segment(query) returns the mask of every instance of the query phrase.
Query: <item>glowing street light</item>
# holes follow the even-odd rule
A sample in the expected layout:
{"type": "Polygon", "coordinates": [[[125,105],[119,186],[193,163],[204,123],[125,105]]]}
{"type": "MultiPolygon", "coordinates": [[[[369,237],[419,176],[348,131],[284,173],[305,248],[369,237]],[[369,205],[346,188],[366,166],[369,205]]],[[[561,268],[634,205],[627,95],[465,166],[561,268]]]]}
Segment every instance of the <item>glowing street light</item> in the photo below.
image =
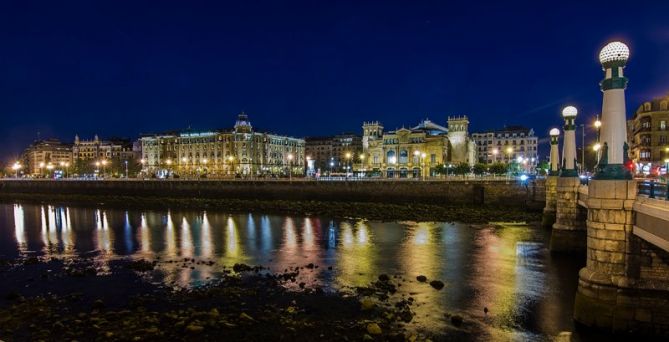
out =
{"type": "Polygon", "coordinates": [[[593,150],[596,152],[600,150],[601,148],[601,144],[599,143],[595,143],[593,147],[593,150]]]}
{"type": "Polygon", "coordinates": [[[13,165],[12,168],[15,172],[16,174],[16,178],[19,178],[19,174],[18,173],[22,166],[17,160],[13,165]]]}
{"type": "Polygon", "coordinates": [[[287,157],[289,165],[289,180],[292,181],[292,161],[294,157],[292,153],[289,153],[287,157]]]}
{"type": "Polygon", "coordinates": [[[601,119],[600,121],[598,117],[594,123],[594,127],[599,130],[600,129],[602,124],[601,119]]]}

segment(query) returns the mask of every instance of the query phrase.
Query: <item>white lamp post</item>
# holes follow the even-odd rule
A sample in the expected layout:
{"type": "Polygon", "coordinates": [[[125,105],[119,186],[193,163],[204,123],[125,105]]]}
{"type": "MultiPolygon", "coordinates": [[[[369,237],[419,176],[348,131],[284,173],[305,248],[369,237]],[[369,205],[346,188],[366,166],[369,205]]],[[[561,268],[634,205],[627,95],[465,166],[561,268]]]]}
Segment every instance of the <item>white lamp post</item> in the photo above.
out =
{"type": "Polygon", "coordinates": [[[564,128],[563,158],[562,166],[560,172],[560,177],[577,177],[578,173],[576,169],[576,147],[575,128],[576,130],[575,119],[578,112],[576,108],[572,106],[567,106],[562,111],[562,115],[565,121],[564,128]]]}
{"type": "Polygon", "coordinates": [[[625,89],[629,80],[622,74],[629,57],[629,48],[622,42],[613,42],[606,45],[601,51],[599,57],[605,76],[600,85],[603,96],[600,139],[601,144],[599,165],[594,179],[631,179],[632,175],[625,167],[628,157],[628,151],[626,125],[625,89]]]}
{"type": "Polygon", "coordinates": [[[549,176],[557,176],[559,173],[559,152],[558,148],[560,131],[557,127],[550,130],[551,145],[550,154],[550,165],[549,176]]]}

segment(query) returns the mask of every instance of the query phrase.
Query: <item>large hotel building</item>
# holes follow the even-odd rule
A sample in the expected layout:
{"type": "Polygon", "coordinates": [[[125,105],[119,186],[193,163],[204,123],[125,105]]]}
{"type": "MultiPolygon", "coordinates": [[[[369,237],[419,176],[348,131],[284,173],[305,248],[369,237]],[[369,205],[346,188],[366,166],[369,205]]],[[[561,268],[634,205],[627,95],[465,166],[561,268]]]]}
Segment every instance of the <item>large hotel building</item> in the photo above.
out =
{"type": "Polygon", "coordinates": [[[246,114],[240,113],[233,129],[201,132],[186,131],[141,136],[140,140],[142,155],[142,169],[145,174],[163,177],[176,174],[180,177],[211,177],[250,176],[274,176],[303,175],[305,162],[305,140],[267,133],[255,132],[246,114]]]}
{"type": "Polygon", "coordinates": [[[538,163],[538,138],[534,133],[533,129],[521,126],[509,126],[497,130],[472,134],[473,139],[476,141],[478,161],[487,164],[499,162],[506,163],[517,161],[521,158],[524,162],[533,167],[538,163]]]}

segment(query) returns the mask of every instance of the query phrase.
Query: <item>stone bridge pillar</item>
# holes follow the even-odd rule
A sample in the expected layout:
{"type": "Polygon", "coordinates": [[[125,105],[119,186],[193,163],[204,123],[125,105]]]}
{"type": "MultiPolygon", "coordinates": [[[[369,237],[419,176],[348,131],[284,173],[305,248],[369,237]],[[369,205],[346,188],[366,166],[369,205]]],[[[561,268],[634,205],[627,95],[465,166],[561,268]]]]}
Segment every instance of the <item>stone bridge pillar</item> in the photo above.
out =
{"type": "Polygon", "coordinates": [[[586,242],[586,236],[584,210],[579,207],[578,202],[578,190],[580,182],[576,168],[575,118],[577,114],[577,108],[570,106],[563,108],[562,114],[565,120],[565,124],[564,129],[565,133],[563,149],[563,161],[559,176],[557,180],[556,193],[556,220],[552,232],[550,244],[550,250],[553,252],[581,252],[585,250],[586,242]]]}
{"type": "Polygon", "coordinates": [[[588,326],[618,330],[625,330],[629,323],[636,318],[643,320],[643,314],[635,312],[637,296],[633,288],[636,270],[635,261],[639,256],[631,240],[637,239],[633,234],[634,216],[633,207],[637,192],[636,182],[629,180],[592,180],[588,188],[587,257],[586,267],[579,272],[579,284],[576,297],[574,318],[579,322],[588,326]]]}
{"type": "Polygon", "coordinates": [[[551,252],[566,253],[577,253],[584,252],[586,248],[586,210],[578,206],[578,190],[581,180],[577,177],[557,177],[556,192],[556,221],[553,227],[550,243],[550,248],[551,252]]]}
{"type": "Polygon", "coordinates": [[[634,210],[638,186],[625,166],[628,160],[626,138],[625,103],[624,92],[628,80],[623,75],[623,69],[629,56],[629,51],[625,43],[613,42],[604,47],[599,55],[606,77],[600,84],[603,92],[601,148],[601,156],[594,179],[590,182],[587,201],[588,211],[587,229],[588,233],[586,266],[579,273],[579,282],[575,302],[574,319],[587,326],[601,328],[611,331],[638,332],[655,335],[669,335],[669,254],[643,240],[634,234],[638,214],[634,210]]]}
{"type": "Polygon", "coordinates": [[[559,129],[553,128],[550,132],[551,141],[550,160],[550,169],[545,183],[546,203],[543,213],[542,222],[542,226],[547,227],[552,227],[555,222],[556,218],[557,188],[559,169],[559,158],[558,147],[559,129]]]}

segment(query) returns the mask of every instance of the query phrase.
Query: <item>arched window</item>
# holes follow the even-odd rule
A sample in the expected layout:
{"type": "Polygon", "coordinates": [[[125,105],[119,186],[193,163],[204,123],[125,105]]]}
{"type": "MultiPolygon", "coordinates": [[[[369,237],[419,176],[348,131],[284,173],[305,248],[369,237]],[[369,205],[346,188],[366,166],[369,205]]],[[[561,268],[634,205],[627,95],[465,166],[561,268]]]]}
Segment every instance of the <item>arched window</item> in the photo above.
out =
{"type": "Polygon", "coordinates": [[[666,101],[662,101],[660,104],[660,109],[663,110],[667,110],[668,108],[668,102],[666,101]]]}
{"type": "Polygon", "coordinates": [[[395,151],[393,150],[389,150],[387,153],[387,163],[391,164],[395,164],[397,162],[396,157],[395,151]]]}
{"type": "Polygon", "coordinates": [[[645,103],[644,104],[644,111],[650,111],[651,109],[651,103],[647,102],[645,103]]]}
{"type": "Polygon", "coordinates": [[[400,153],[399,159],[399,163],[407,163],[408,161],[408,151],[406,150],[401,150],[400,153]]]}

